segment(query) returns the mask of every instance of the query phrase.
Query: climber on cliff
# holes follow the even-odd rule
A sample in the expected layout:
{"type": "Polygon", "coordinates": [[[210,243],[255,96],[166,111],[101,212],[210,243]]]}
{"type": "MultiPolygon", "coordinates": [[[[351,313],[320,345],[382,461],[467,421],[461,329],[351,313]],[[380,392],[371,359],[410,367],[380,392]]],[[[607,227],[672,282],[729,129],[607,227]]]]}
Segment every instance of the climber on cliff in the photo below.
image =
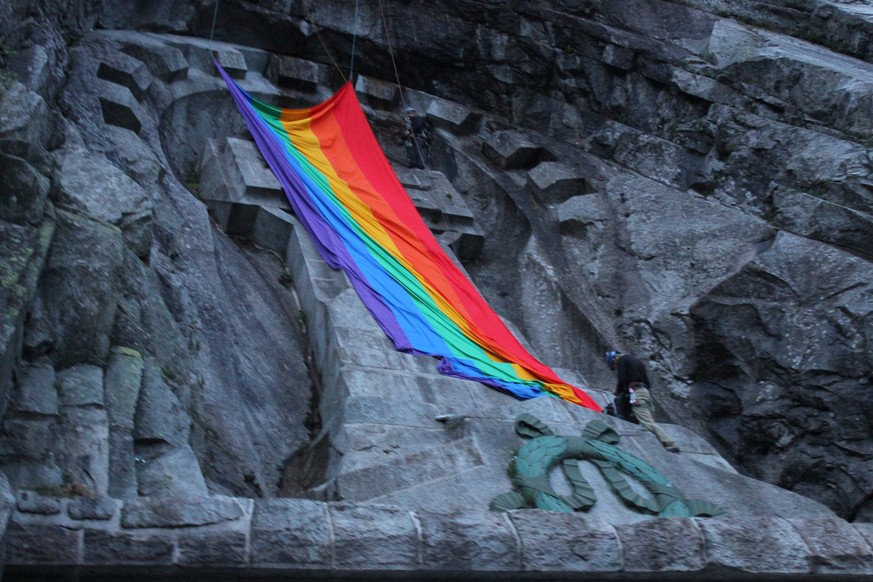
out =
{"type": "Polygon", "coordinates": [[[627,420],[641,424],[655,435],[666,450],[670,452],[679,452],[679,448],[663,429],[656,424],[653,417],[654,407],[650,391],[650,383],[645,366],[639,359],[630,354],[623,354],[617,351],[610,351],[605,353],[605,359],[609,368],[617,373],[617,385],[615,391],[614,405],[618,417],[627,420]]]}
{"type": "Polygon", "coordinates": [[[429,124],[425,117],[419,116],[416,110],[410,107],[406,109],[407,116],[405,122],[405,132],[406,140],[405,145],[408,158],[408,164],[410,168],[424,169],[428,159],[429,148],[431,140],[431,133],[429,124]]]}

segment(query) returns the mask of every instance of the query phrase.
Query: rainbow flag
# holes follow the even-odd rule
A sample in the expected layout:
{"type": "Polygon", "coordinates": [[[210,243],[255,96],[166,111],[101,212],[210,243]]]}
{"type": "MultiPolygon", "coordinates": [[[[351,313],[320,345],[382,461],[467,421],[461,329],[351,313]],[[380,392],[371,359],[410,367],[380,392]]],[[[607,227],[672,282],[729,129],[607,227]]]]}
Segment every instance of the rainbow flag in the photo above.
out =
{"type": "Polygon", "coordinates": [[[561,380],[551,369],[532,357],[438,244],[398,180],[372,132],[350,83],[346,84],[329,100],[308,109],[279,109],[259,101],[240,88],[216,62],[216,64],[264,158],[283,187],[295,213],[311,237],[324,260],[334,269],[342,269],[370,312],[399,351],[439,358],[438,370],[445,375],[477,381],[524,399],[549,393],[597,411],[601,408],[583,391],[561,380]]]}

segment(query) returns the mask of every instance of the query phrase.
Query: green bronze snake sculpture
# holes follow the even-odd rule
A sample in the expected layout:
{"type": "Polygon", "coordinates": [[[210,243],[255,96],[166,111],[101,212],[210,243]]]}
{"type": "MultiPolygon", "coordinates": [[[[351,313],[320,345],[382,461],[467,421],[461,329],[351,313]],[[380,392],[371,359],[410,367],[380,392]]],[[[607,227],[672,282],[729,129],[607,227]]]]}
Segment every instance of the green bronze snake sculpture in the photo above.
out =
{"type": "Polygon", "coordinates": [[[555,435],[548,426],[532,415],[522,414],[516,420],[516,433],[529,440],[518,451],[509,469],[515,491],[496,496],[490,506],[493,511],[505,511],[524,508],[536,508],[562,512],[587,511],[597,501],[594,491],[579,470],[578,463],[583,460],[592,462],[599,470],[612,489],[627,506],[641,512],[667,517],[717,516],[725,513],[723,509],[712,503],[701,500],[687,500],[671,482],[650,465],[616,446],[619,440],[618,434],[601,421],[590,421],[580,437],[555,435]],[[562,496],[555,492],[549,482],[549,471],[560,462],[573,491],[570,495],[562,496]],[[652,496],[644,497],[634,491],[624,475],[635,478],[652,496]]]}

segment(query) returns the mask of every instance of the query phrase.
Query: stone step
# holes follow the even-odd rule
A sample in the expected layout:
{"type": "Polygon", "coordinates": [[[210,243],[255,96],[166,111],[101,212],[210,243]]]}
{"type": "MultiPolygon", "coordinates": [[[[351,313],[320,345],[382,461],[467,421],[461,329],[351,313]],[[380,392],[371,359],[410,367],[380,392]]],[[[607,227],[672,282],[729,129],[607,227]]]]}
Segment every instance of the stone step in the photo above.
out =
{"type": "Polygon", "coordinates": [[[339,475],[335,480],[336,489],[341,499],[352,501],[363,501],[386,495],[391,492],[404,490],[460,473],[485,465],[482,455],[475,440],[470,437],[464,437],[445,445],[431,448],[400,457],[388,462],[339,475]]]}
{"type": "Polygon", "coordinates": [[[376,423],[360,423],[356,424],[347,424],[344,429],[342,470],[347,473],[380,465],[440,446],[450,445],[459,438],[458,431],[450,430],[444,425],[429,429],[419,427],[393,426],[376,423]]]}
{"type": "Polygon", "coordinates": [[[387,492],[383,495],[367,500],[372,504],[413,508],[417,511],[430,511],[438,513],[463,513],[473,511],[488,511],[489,505],[496,495],[511,490],[511,484],[505,467],[486,465],[479,465],[465,471],[447,474],[439,479],[418,483],[406,489],[387,492]],[[505,482],[503,488],[495,487],[495,483],[505,482]]]}

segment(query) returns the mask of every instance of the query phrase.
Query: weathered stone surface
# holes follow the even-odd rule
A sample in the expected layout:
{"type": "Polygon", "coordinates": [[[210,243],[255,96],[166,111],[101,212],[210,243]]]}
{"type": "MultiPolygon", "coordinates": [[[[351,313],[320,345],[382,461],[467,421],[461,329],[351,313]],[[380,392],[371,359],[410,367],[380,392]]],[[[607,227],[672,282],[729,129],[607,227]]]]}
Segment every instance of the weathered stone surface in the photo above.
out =
{"type": "Polygon", "coordinates": [[[157,191],[161,180],[168,170],[158,159],[153,150],[148,147],[135,132],[116,126],[106,126],[105,131],[104,154],[145,190],[153,201],[157,202],[159,198],[157,191]]]}
{"type": "Polygon", "coordinates": [[[195,16],[196,8],[190,5],[159,1],[149,5],[147,9],[129,4],[123,1],[111,0],[105,4],[101,4],[96,10],[99,24],[103,27],[111,29],[115,28],[166,31],[182,34],[190,31],[190,21],[195,16]]]}
{"type": "Polygon", "coordinates": [[[72,150],[62,156],[57,177],[60,189],[58,200],[60,206],[101,221],[113,224],[121,229],[125,244],[139,257],[147,256],[152,242],[152,222],[153,204],[147,192],[130,178],[102,156],[95,156],[79,150],[72,150]]]}
{"type": "Polygon", "coordinates": [[[332,505],[329,509],[333,526],[334,560],[334,567],[339,570],[368,569],[376,570],[415,569],[419,564],[419,548],[417,531],[410,512],[396,508],[343,505],[332,505]]]}
{"type": "Polygon", "coordinates": [[[111,565],[144,564],[152,566],[173,563],[174,542],[159,533],[149,532],[110,532],[97,529],[84,529],[84,539],[83,562],[90,565],[107,564],[111,565]]]}
{"type": "Polygon", "coordinates": [[[439,231],[478,232],[481,236],[481,231],[475,230],[475,218],[469,209],[464,199],[442,172],[430,170],[424,171],[413,169],[397,168],[396,173],[401,183],[407,190],[413,203],[432,230],[439,231]]]}
{"type": "Polygon", "coordinates": [[[483,142],[483,154],[505,171],[532,167],[543,160],[543,149],[529,140],[522,132],[507,130],[496,132],[483,142]]]}
{"type": "MultiPolygon", "coordinates": [[[[290,210],[290,205],[277,179],[269,168],[253,142],[234,138],[228,138],[224,140],[210,140],[205,147],[199,164],[200,190],[200,197],[208,201],[217,200],[244,204],[248,213],[247,217],[238,216],[233,220],[224,221],[223,226],[232,234],[242,234],[251,232],[251,224],[257,213],[257,208],[247,208],[255,205],[290,210]]],[[[237,213],[242,209],[234,209],[237,213]]]]}
{"type": "Polygon", "coordinates": [[[104,389],[103,382],[104,372],[103,368],[94,365],[82,364],[58,371],[57,378],[59,386],[61,403],[66,406],[104,406],[104,389]]]}
{"type": "Polygon", "coordinates": [[[267,75],[273,82],[282,87],[287,87],[307,92],[314,92],[322,81],[322,74],[321,67],[315,62],[297,58],[270,54],[267,75]]]}
{"type": "Polygon", "coordinates": [[[184,336],[183,330],[186,323],[177,321],[173,316],[168,305],[173,300],[169,296],[166,302],[162,295],[162,284],[156,272],[147,266],[130,251],[124,253],[122,267],[118,276],[119,285],[122,289],[112,331],[113,345],[128,346],[142,354],[150,354],[144,360],[144,366],[149,363],[150,371],[152,361],[159,369],[162,380],[170,385],[180,402],[186,405],[190,403],[190,392],[194,377],[191,367],[191,348],[197,344],[191,339],[184,336]]]}
{"type": "MultiPolygon", "coordinates": [[[[216,59],[219,63],[232,78],[237,79],[244,79],[247,72],[247,67],[245,59],[242,53],[234,49],[227,48],[222,50],[217,51],[216,59]]],[[[214,74],[218,75],[217,67],[214,74]]]]}
{"type": "Polygon", "coordinates": [[[260,207],[256,216],[251,233],[253,240],[263,247],[284,255],[287,249],[290,236],[294,226],[289,213],[284,210],[265,207],[260,207]]]}
{"type": "MultiPolygon", "coordinates": [[[[173,448],[154,458],[143,460],[137,468],[137,485],[138,493],[143,496],[160,496],[184,498],[200,498],[208,496],[208,489],[202,474],[197,457],[191,447],[185,444],[173,448]]],[[[141,455],[147,454],[144,446],[140,445],[138,448],[141,455]]]]}
{"type": "Polygon", "coordinates": [[[36,45],[18,51],[7,61],[10,70],[15,72],[17,80],[36,93],[40,93],[46,87],[52,73],[51,66],[51,59],[47,50],[42,45],[36,45]]]}
{"type": "Polygon", "coordinates": [[[60,491],[64,484],[62,470],[52,461],[48,457],[36,460],[22,460],[10,462],[4,465],[3,471],[15,488],[46,491],[60,491]]]}
{"type": "Polygon", "coordinates": [[[180,533],[178,540],[178,553],[177,563],[187,566],[205,566],[214,567],[220,565],[240,566],[247,563],[247,537],[245,533],[238,531],[225,531],[227,532],[203,533],[180,533]]]}
{"type": "Polygon", "coordinates": [[[104,521],[112,519],[120,505],[119,501],[115,499],[107,497],[75,497],[68,502],[67,507],[67,511],[70,518],[76,520],[91,520],[104,521]]]}
{"type": "Polygon", "coordinates": [[[663,518],[643,521],[638,523],[617,525],[616,529],[623,549],[624,570],[629,571],[653,572],[666,571],[674,572],[697,571],[702,570],[705,564],[704,555],[704,542],[702,534],[693,519],[683,518],[663,518]]]}
{"type": "Polygon", "coordinates": [[[791,104],[818,122],[850,134],[869,135],[873,127],[873,119],[868,111],[873,96],[873,88],[865,77],[866,72],[860,67],[854,67],[852,63],[833,58],[824,50],[815,46],[786,41],[763,32],[758,48],[747,46],[747,52],[726,70],[737,80],[760,88],[767,95],[791,104]]]}
{"type": "Polygon", "coordinates": [[[5,537],[10,518],[15,508],[15,504],[16,500],[10,483],[5,474],[0,471],[0,542],[4,542],[4,549],[0,555],[2,555],[5,563],[5,557],[6,553],[5,546],[5,537]]]}
{"type": "Polygon", "coordinates": [[[78,495],[106,495],[109,489],[110,477],[110,426],[107,411],[101,408],[64,407],[54,452],[57,462],[64,472],[65,477],[70,487],[74,487],[78,495]]]}
{"type": "Polygon", "coordinates": [[[6,565],[47,565],[51,564],[72,565],[80,563],[80,546],[83,533],[79,530],[61,528],[54,525],[45,525],[21,523],[13,520],[5,531],[6,565]]]}
{"type": "Polygon", "coordinates": [[[473,439],[460,439],[454,442],[420,451],[352,472],[345,473],[338,478],[338,486],[345,500],[361,501],[403,490],[418,485],[468,471],[484,464],[481,452],[473,439]]]}
{"type": "Polygon", "coordinates": [[[14,156],[0,155],[0,172],[3,176],[3,185],[0,189],[0,219],[19,224],[27,223],[36,224],[42,219],[50,184],[49,180],[24,160],[14,156]]]}
{"type": "Polygon", "coordinates": [[[560,162],[542,162],[533,168],[528,174],[530,187],[538,196],[541,201],[546,204],[560,204],[575,196],[593,193],[593,189],[580,171],[560,162]]]}
{"type": "Polygon", "coordinates": [[[111,352],[109,365],[106,370],[104,383],[106,403],[112,425],[131,432],[134,428],[134,416],[143,381],[144,364],[141,354],[135,350],[123,347],[114,347],[111,352]]]}
{"type": "Polygon", "coordinates": [[[688,177],[682,166],[682,161],[689,155],[683,148],[665,139],[644,133],[620,123],[608,122],[591,139],[591,150],[606,158],[611,158],[624,165],[631,167],[644,176],[663,184],[681,188],[691,185],[684,182],[688,177]]]}
{"type": "Polygon", "coordinates": [[[144,363],[140,353],[132,349],[121,347],[114,347],[110,354],[110,360],[104,380],[104,386],[107,412],[110,425],[109,494],[121,498],[137,497],[136,461],[133,438],[135,408],[141,388],[144,363]]]}
{"type": "Polygon", "coordinates": [[[232,498],[214,496],[210,497],[183,499],[173,498],[150,498],[128,499],[123,503],[121,524],[125,528],[166,528],[199,526],[234,521],[243,517],[245,513],[244,501],[232,498]]]}
{"type": "Polygon", "coordinates": [[[58,391],[56,385],[56,374],[49,361],[44,359],[24,369],[18,384],[18,390],[15,407],[17,411],[24,413],[55,416],[59,413],[58,400],[58,391]]]}
{"type": "Polygon", "coordinates": [[[599,572],[613,572],[622,569],[619,539],[614,529],[602,519],[587,515],[561,514],[538,510],[512,512],[509,517],[518,534],[522,548],[522,570],[527,571],[547,572],[552,571],[599,572]]]}
{"type": "Polygon", "coordinates": [[[61,501],[56,497],[46,496],[30,491],[19,491],[16,506],[19,512],[43,515],[55,515],[60,513],[61,509],[61,501]]]}
{"type": "MultiPolygon", "coordinates": [[[[835,250],[816,246],[808,240],[781,232],[766,251],[725,280],[692,307],[691,312],[699,322],[696,334],[701,341],[696,351],[702,362],[717,349],[723,362],[725,353],[735,353],[727,361],[759,361],[762,369],[750,369],[748,373],[729,367],[713,369],[708,378],[726,388],[719,388],[712,384],[695,385],[692,398],[704,405],[701,410],[709,418],[713,429],[737,446],[737,452],[747,456],[764,438],[768,443],[765,454],[755,454],[754,475],[779,482],[789,476],[795,490],[803,492],[824,476],[807,470],[818,463],[822,453],[802,452],[801,443],[809,442],[811,422],[832,441],[866,447],[865,425],[860,419],[866,412],[867,401],[840,396],[856,389],[863,378],[837,377],[845,370],[866,370],[872,365],[868,357],[852,347],[865,336],[871,305],[868,298],[873,277],[869,263],[835,250]],[[746,328],[745,338],[754,332],[756,342],[727,340],[725,326],[746,328]],[[782,388],[773,367],[790,372],[793,379],[790,389],[782,388]],[[836,413],[842,421],[831,424],[815,410],[836,413]],[[832,398],[821,392],[822,375],[835,377],[827,382],[832,398]],[[742,307],[734,299],[739,296],[756,298],[752,304],[742,307]],[[720,382],[726,376],[747,378],[746,382],[720,382]],[[801,431],[788,418],[803,418],[801,431]],[[760,378],[758,385],[750,385],[753,378],[760,378]],[[774,337],[785,338],[774,345],[774,337]],[[793,450],[787,457],[780,451],[793,450]],[[784,419],[774,423],[774,416],[784,419]]],[[[866,472],[850,477],[851,471],[836,470],[830,479],[831,491],[826,497],[828,504],[848,511],[858,492],[869,486],[866,472]]],[[[846,466],[845,450],[838,446],[825,454],[831,467],[846,466]]]]}
{"type": "Polygon", "coordinates": [[[166,83],[170,83],[181,80],[186,79],[188,75],[188,64],[182,52],[176,48],[158,43],[146,44],[135,43],[126,46],[121,50],[145,63],[151,73],[166,83]]]}
{"type": "MultiPolygon", "coordinates": [[[[119,59],[114,63],[101,62],[96,77],[127,88],[137,101],[142,101],[152,82],[152,77],[143,63],[131,58],[119,59]]],[[[137,129],[130,128],[136,133],[137,129]]],[[[104,105],[104,115],[106,110],[104,105]]],[[[122,125],[117,123],[112,125],[122,125]]]]}
{"type": "Polygon", "coordinates": [[[54,121],[44,99],[40,96],[30,91],[21,83],[14,81],[11,86],[0,94],[0,139],[10,139],[37,146],[44,147],[48,146],[54,129],[54,121]]]}
{"type": "Polygon", "coordinates": [[[251,526],[251,564],[287,564],[301,567],[322,568],[330,567],[332,560],[332,537],[326,504],[300,499],[265,499],[256,501],[251,526]]]}
{"type": "Polygon", "coordinates": [[[865,540],[869,544],[873,544],[873,523],[867,522],[860,522],[852,524],[856,530],[865,540]]]}
{"type": "Polygon", "coordinates": [[[873,551],[868,543],[851,524],[839,519],[827,519],[815,520],[810,519],[791,522],[808,546],[810,551],[809,561],[812,572],[834,575],[845,572],[868,572],[873,574],[873,551]]]}
{"type": "Polygon", "coordinates": [[[599,231],[604,230],[608,224],[609,216],[607,210],[600,201],[595,198],[582,195],[573,197],[560,204],[556,207],[561,233],[571,239],[583,240],[587,238],[589,229],[599,231]]]}
{"type": "MultiPolygon", "coordinates": [[[[11,382],[13,370],[17,364],[22,347],[25,343],[27,317],[33,304],[38,302],[37,286],[55,231],[54,221],[47,221],[38,229],[9,224],[2,220],[0,224],[0,256],[5,258],[0,274],[3,290],[0,295],[0,362],[0,413],[4,413],[11,400],[11,382]]],[[[34,356],[42,355],[37,352],[34,356]]]]}
{"type": "Polygon", "coordinates": [[[100,96],[100,104],[104,121],[108,124],[127,129],[138,134],[142,127],[142,122],[137,112],[138,108],[136,99],[133,94],[128,88],[113,84],[108,84],[100,96]]]}
{"type": "Polygon", "coordinates": [[[420,524],[422,541],[422,568],[444,571],[517,571],[520,567],[520,550],[518,543],[505,515],[490,513],[450,514],[445,515],[420,512],[416,514],[420,524]]]}
{"type": "Polygon", "coordinates": [[[121,261],[122,239],[121,232],[115,227],[77,215],[59,210],[57,232],[40,283],[40,292],[45,310],[44,316],[54,329],[52,360],[58,369],[78,363],[102,363],[108,355],[110,333],[118,296],[114,280],[115,272],[121,261]]]}
{"type": "Polygon", "coordinates": [[[137,400],[134,420],[134,438],[139,441],[158,442],[174,446],[187,446],[190,434],[191,419],[178,398],[165,381],[156,361],[150,358],[143,361],[142,382],[137,400]]]}
{"type": "Polygon", "coordinates": [[[719,567],[742,573],[759,573],[769,571],[802,574],[810,572],[811,565],[806,561],[807,550],[805,544],[787,520],[755,517],[751,517],[741,520],[730,520],[722,518],[706,519],[698,519],[697,523],[705,537],[707,567],[719,567]]]}
{"type": "Polygon", "coordinates": [[[399,99],[399,95],[397,86],[388,82],[362,75],[359,75],[355,84],[355,91],[362,103],[366,104],[379,109],[393,109],[398,103],[399,99]]]}
{"type": "Polygon", "coordinates": [[[602,58],[603,62],[614,67],[627,71],[632,70],[633,66],[634,50],[613,44],[608,44],[603,48],[602,58]]]}
{"type": "MultiPolygon", "coordinates": [[[[722,447],[748,462],[747,470],[796,490],[820,496],[849,517],[869,519],[873,506],[867,402],[856,395],[868,386],[870,158],[869,21],[862,5],[796,1],[790,7],[743,0],[534,3],[516,9],[481,2],[415,4],[414,25],[390,31],[408,85],[483,112],[482,128],[494,135],[510,128],[531,143],[543,145],[542,160],[575,165],[581,156],[602,162],[592,182],[598,193],[544,210],[526,172],[507,172],[513,152],[488,154],[485,135],[471,135],[447,120],[435,145],[434,160],[487,234],[481,255],[463,265],[499,313],[527,335],[523,340],[546,361],[577,372],[587,386],[608,386],[615,381],[598,357],[605,347],[622,347],[650,357],[651,372],[661,409],[674,421],[713,431],[722,447]],[[796,38],[729,20],[728,13],[796,38]],[[803,245],[783,245],[787,230],[807,240],[803,245]]],[[[84,362],[105,366],[108,345],[131,346],[166,370],[166,382],[193,419],[190,444],[203,459],[210,490],[262,497],[273,494],[279,466],[317,433],[341,470],[366,470],[380,455],[348,446],[347,418],[372,426],[388,420],[387,445],[355,435],[355,447],[386,446],[417,426],[421,440],[403,455],[424,451],[425,437],[442,446],[451,431],[430,417],[468,413],[461,389],[428,379],[434,362],[424,358],[396,358],[344,281],[311,255],[293,258],[293,285],[304,308],[280,298],[291,294],[276,280],[283,274],[246,242],[237,244],[212,227],[205,210],[188,190],[196,190],[195,163],[209,138],[245,135],[237,113],[208,63],[220,43],[143,32],[89,33],[99,10],[101,27],[206,34],[211,15],[208,7],[173,9],[173,1],[157,0],[146,11],[113,0],[97,8],[82,3],[42,3],[39,22],[13,26],[9,15],[33,8],[20,0],[0,6],[0,30],[14,43],[46,48],[27,57],[37,66],[31,95],[11,85],[20,112],[0,146],[44,175],[61,176],[30,156],[47,144],[58,162],[62,151],[50,129],[55,114],[48,90],[41,105],[35,88],[47,74],[59,82],[75,68],[62,104],[66,124],[77,127],[92,154],[119,164],[155,200],[156,239],[140,258],[124,252],[124,275],[69,268],[71,296],[88,300],[91,290],[112,280],[115,294],[104,294],[98,303],[115,312],[105,348],[71,356],[105,310],[85,311],[69,299],[24,293],[7,312],[12,326],[3,326],[2,378],[10,379],[22,354],[21,330],[27,320],[29,341],[24,342],[24,361],[49,354],[59,370],[84,362]],[[105,55],[127,46],[156,72],[146,100],[127,103],[137,111],[142,138],[115,125],[107,130],[94,77],[105,55]],[[175,81],[166,54],[184,54],[191,62],[190,79],[175,81]],[[310,371],[296,320],[305,320],[316,356],[310,371]],[[396,402],[385,403],[379,390],[402,375],[396,402]],[[63,28],[73,50],[46,40],[63,28]],[[366,332],[350,339],[329,325],[366,332]],[[346,381],[345,372],[354,367],[371,371],[346,381]]],[[[348,54],[352,29],[370,57],[386,46],[376,11],[365,6],[359,25],[350,5],[322,7],[307,15],[299,6],[282,15],[261,4],[222,2],[219,36],[326,61],[313,29],[328,38],[341,62],[348,54]]],[[[502,463],[517,441],[492,434],[496,423],[511,424],[518,403],[469,383],[490,397],[467,391],[481,415],[450,430],[471,430],[484,463],[463,474],[399,491],[389,501],[407,509],[429,494],[431,504],[464,509],[482,502],[480,490],[470,491],[470,482],[493,486],[507,479],[502,463]]],[[[774,515],[831,516],[819,505],[718,469],[666,454],[637,428],[620,428],[628,448],[663,469],[673,480],[706,499],[720,496],[772,520],[774,515]]],[[[795,549],[809,567],[826,576],[855,567],[864,546],[837,527],[822,527],[795,549]]],[[[40,443],[51,443],[49,426],[4,419],[19,445],[30,435],[36,446],[8,468],[17,486],[60,471],[40,443]]],[[[567,573],[594,565],[555,543],[556,525],[530,558],[567,573]]],[[[747,568],[757,557],[742,557],[744,531],[710,565],[715,573],[747,568]]],[[[249,57],[260,49],[233,48],[247,59],[246,89],[268,98],[278,97],[249,57]]],[[[588,419],[544,399],[529,404],[545,410],[570,434],[588,419]]],[[[386,143],[399,131],[395,113],[373,107],[374,126],[386,143]]],[[[65,239],[69,256],[93,266],[95,238],[65,239]]],[[[702,579],[714,573],[665,551],[652,557],[702,579]]],[[[394,78],[387,58],[367,58],[368,79],[394,78]]],[[[773,559],[765,575],[792,576],[796,553],[774,545],[776,556],[789,555],[788,573],[773,559]]],[[[616,525],[619,535],[646,539],[648,522],[616,525]]],[[[241,543],[238,533],[212,538],[237,560],[241,543]]],[[[626,518],[603,499],[595,510],[611,524],[626,518]]],[[[407,17],[409,6],[388,2],[389,16],[407,17]]],[[[411,103],[436,103],[433,96],[411,92],[411,103]]],[[[160,435],[157,408],[146,433],[160,435]]],[[[160,443],[140,443],[157,460],[160,443]]],[[[606,555],[583,551],[614,570],[606,555]]],[[[323,78],[309,96],[328,93],[323,78]]],[[[74,131],[65,133],[65,148],[73,148],[74,131]]],[[[98,408],[90,395],[78,406],[98,408]]],[[[282,231],[267,246],[278,249],[282,231]]]]}
{"type": "Polygon", "coordinates": [[[759,197],[751,195],[752,189],[763,188],[770,189],[777,185],[796,190],[805,190],[854,209],[869,212],[871,202],[850,193],[850,184],[867,178],[871,171],[871,164],[864,146],[839,134],[835,135],[772,120],[725,106],[714,105],[709,111],[706,122],[711,133],[719,136],[720,141],[716,146],[719,151],[718,163],[704,169],[711,174],[707,180],[711,182],[703,191],[712,193],[729,205],[766,217],[773,213],[767,196],[759,197]],[[786,148],[779,144],[792,144],[786,148]]]}
{"type": "Polygon", "coordinates": [[[9,418],[3,422],[4,435],[2,441],[4,460],[9,461],[21,459],[36,460],[45,460],[51,451],[56,438],[55,431],[55,423],[53,419],[33,419],[9,418]]]}
{"type": "Polygon", "coordinates": [[[353,424],[344,426],[344,438],[345,451],[349,453],[343,461],[343,471],[350,471],[373,466],[401,458],[412,453],[432,448],[436,445],[442,446],[457,438],[457,434],[452,434],[443,427],[427,430],[418,427],[388,426],[378,423],[370,424],[353,424]]]}
{"type": "Polygon", "coordinates": [[[425,428],[435,428],[439,426],[434,419],[442,411],[437,407],[430,404],[416,404],[371,397],[358,397],[349,400],[346,406],[345,417],[347,423],[371,423],[376,422],[389,425],[415,426],[425,428]]]}
{"type": "Polygon", "coordinates": [[[826,242],[838,247],[850,250],[868,258],[873,258],[873,220],[869,215],[807,193],[778,187],[773,193],[773,205],[776,213],[772,220],[775,225],[802,236],[826,242]]]}
{"type": "Polygon", "coordinates": [[[450,101],[439,99],[435,99],[429,104],[426,112],[428,119],[435,127],[444,129],[458,135],[463,135],[471,133],[477,129],[481,121],[481,115],[450,101]]]}

